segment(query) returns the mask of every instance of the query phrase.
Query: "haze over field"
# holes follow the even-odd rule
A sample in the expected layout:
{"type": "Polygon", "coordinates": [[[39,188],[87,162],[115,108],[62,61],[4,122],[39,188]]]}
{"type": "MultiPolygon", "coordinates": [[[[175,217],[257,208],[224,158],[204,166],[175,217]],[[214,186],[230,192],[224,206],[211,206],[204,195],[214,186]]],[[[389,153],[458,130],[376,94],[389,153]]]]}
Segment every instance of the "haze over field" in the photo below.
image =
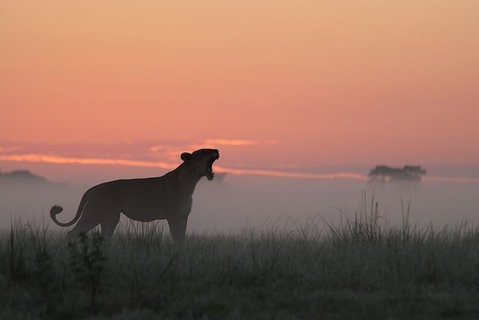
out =
{"type": "MultiPolygon", "coordinates": [[[[425,225],[431,223],[439,228],[447,224],[456,224],[466,220],[471,223],[478,223],[479,203],[476,198],[479,191],[479,181],[423,181],[418,184],[402,183],[372,184],[365,180],[345,178],[334,178],[314,179],[228,174],[224,176],[218,175],[212,182],[202,180],[197,186],[188,227],[188,232],[239,231],[247,226],[255,228],[270,227],[295,229],[301,225],[311,225],[311,218],[313,223],[321,229],[327,223],[337,223],[341,218],[341,214],[351,215],[363,209],[365,204],[370,209],[373,197],[379,204],[379,213],[383,222],[387,220],[393,225],[401,224],[402,214],[410,203],[411,221],[425,225]]],[[[66,209],[59,217],[60,221],[69,221],[76,212],[81,196],[87,189],[95,184],[112,179],[150,176],[156,173],[156,169],[140,169],[132,167],[73,166],[63,170],[63,182],[34,183],[24,182],[0,182],[0,222],[3,227],[8,226],[13,217],[44,222],[55,230],[48,213],[53,204],[61,204],[66,209]],[[81,180],[64,180],[72,173],[85,172],[85,177],[81,180]],[[99,172],[103,167],[103,174],[94,177],[87,173],[99,172]]]]}

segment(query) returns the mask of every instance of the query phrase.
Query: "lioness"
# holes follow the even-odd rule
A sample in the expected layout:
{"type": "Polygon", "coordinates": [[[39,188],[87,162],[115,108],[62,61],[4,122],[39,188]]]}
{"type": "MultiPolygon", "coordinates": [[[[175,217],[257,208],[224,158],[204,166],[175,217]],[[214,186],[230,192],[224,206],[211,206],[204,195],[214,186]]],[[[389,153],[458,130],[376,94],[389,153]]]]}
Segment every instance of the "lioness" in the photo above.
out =
{"type": "Polygon", "coordinates": [[[71,222],[61,223],[56,219],[56,215],[62,211],[62,207],[55,205],[51,208],[50,213],[52,219],[58,226],[67,227],[78,222],[72,230],[68,232],[68,236],[74,236],[82,232],[86,232],[100,224],[102,235],[107,238],[111,237],[120,219],[121,213],[134,220],[145,222],[160,219],[167,219],[171,235],[176,244],[184,241],[188,217],[192,207],[192,195],[196,185],[201,177],[205,176],[211,181],[214,177],[212,166],[215,160],[219,159],[219,151],[215,149],[200,149],[190,154],[186,152],[181,154],[182,164],[172,171],[160,177],[117,180],[103,183],[95,186],[86,191],[82,198],[75,216],[71,222]]]}

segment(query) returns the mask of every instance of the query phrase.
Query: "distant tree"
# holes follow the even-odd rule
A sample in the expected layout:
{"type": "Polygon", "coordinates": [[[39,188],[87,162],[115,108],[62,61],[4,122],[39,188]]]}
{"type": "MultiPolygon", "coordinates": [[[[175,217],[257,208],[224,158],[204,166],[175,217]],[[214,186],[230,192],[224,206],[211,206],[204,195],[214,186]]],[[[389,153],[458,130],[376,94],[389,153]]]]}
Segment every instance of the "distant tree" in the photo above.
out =
{"type": "Polygon", "coordinates": [[[378,165],[368,173],[371,180],[376,181],[388,181],[395,182],[404,181],[419,182],[422,178],[422,176],[426,174],[426,170],[419,166],[406,165],[402,168],[397,168],[391,167],[384,165],[378,165]]]}

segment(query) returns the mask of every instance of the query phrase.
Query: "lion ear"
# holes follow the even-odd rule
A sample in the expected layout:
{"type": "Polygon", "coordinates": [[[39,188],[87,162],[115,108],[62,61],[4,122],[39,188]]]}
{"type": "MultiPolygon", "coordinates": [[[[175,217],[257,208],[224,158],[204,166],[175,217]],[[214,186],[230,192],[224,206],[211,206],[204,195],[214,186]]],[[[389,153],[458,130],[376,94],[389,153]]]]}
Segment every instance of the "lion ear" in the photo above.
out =
{"type": "Polygon", "coordinates": [[[187,161],[191,160],[192,156],[190,153],[186,152],[185,152],[181,154],[181,160],[186,161],[187,161]]]}

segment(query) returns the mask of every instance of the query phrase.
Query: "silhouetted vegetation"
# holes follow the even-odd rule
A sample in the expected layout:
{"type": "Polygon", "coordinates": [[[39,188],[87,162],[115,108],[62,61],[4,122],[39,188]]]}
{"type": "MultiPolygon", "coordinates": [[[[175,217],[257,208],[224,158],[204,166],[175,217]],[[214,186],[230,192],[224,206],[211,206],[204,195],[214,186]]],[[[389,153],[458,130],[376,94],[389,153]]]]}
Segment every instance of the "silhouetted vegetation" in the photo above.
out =
{"type": "Polygon", "coordinates": [[[105,270],[105,263],[106,259],[102,250],[103,238],[97,233],[92,233],[90,237],[83,233],[81,233],[77,238],[68,242],[68,249],[71,269],[78,284],[84,287],[89,292],[90,298],[90,307],[95,309],[96,302],[96,298],[105,270]]]}
{"type": "Polygon", "coordinates": [[[396,168],[383,165],[378,165],[373,169],[369,172],[369,176],[372,181],[377,181],[386,182],[384,181],[399,182],[403,181],[410,182],[419,182],[422,178],[422,176],[426,174],[426,170],[420,166],[416,166],[406,165],[402,168],[396,168]]]}
{"type": "Polygon", "coordinates": [[[158,223],[143,224],[128,222],[106,243],[94,232],[69,243],[62,233],[52,232],[46,228],[18,222],[12,224],[10,230],[0,233],[0,319],[76,319],[92,317],[96,319],[189,319],[193,318],[226,319],[274,318],[353,319],[475,319],[479,317],[479,229],[466,223],[437,230],[430,226],[421,226],[410,223],[408,208],[404,209],[402,226],[392,226],[379,215],[378,205],[373,200],[353,215],[345,216],[337,225],[317,224],[315,218],[300,227],[277,226],[248,229],[238,234],[191,234],[182,247],[175,246],[168,236],[164,236],[162,225],[158,223]]]}

